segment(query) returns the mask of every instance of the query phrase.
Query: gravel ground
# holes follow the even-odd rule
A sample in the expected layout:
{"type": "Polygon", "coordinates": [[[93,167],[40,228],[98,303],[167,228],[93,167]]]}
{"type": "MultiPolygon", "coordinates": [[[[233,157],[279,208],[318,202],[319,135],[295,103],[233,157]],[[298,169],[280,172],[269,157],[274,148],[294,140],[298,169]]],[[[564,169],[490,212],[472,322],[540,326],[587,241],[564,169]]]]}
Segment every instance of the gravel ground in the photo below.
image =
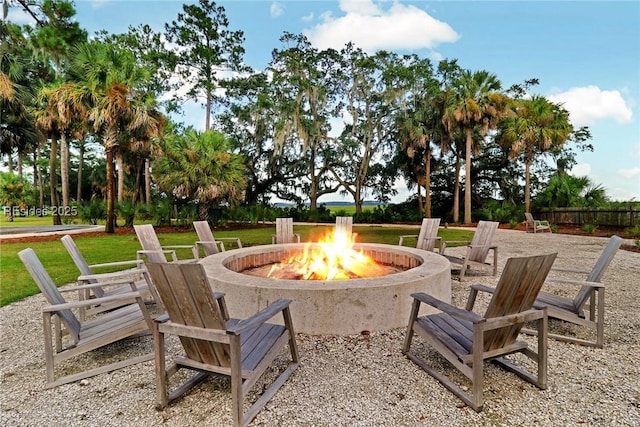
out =
{"type": "MultiPolygon", "coordinates": [[[[302,360],[300,367],[252,422],[254,426],[490,426],[536,425],[640,426],[640,337],[640,254],[619,250],[604,277],[607,307],[604,349],[595,349],[549,340],[549,385],[544,391],[491,364],[485,364],[484,412],[476,413],[400,353],[405,331],[401,329],[347,337],[297,335],[302,360]]],[[[40,307],[44,304],[43,296],[37,296],[0,308],[0,426],[145,426],[156,425],[179,426],[205,425],[222,426],[231,424],[229,382],[224,379],[210,379],[163,411],[155,410],[155,383],[153,362],[147,362],[46,391],[40,307]]],[[[558,252],[557,267],[590,269],[606,242],[606,238],[523,233],[519,231],[498,230],[496,239],[500,249],[501,267],[508,256],[558,252]]],[[[148,337],[126,341],[78,358],[65,368],[86,367],[128,353],[152,352],[152,339],[148,337]]],[[[497,278],[481,273],[471,274],[462,282],[452,280],[453,303],[463,308],[471,283],[497,284],[497,278]]],[[[417,339],[416,344],[427,358],[455,379],[462,380],[459,373],[417,339]]],[[[573,331],[582,337],[590,334],[582,329],[551,321],[552,330],[573,331]]],[[[547,283],[544,290],[561,293],[567,290],[547,283]]],[[[179,352],[177,341],[169,341],[169,350],[179,352]]],[[[481,313],[482,301],[475,309],[481,313]]],[[[532,344],[536,338],[524,337],[532,344]]]]}

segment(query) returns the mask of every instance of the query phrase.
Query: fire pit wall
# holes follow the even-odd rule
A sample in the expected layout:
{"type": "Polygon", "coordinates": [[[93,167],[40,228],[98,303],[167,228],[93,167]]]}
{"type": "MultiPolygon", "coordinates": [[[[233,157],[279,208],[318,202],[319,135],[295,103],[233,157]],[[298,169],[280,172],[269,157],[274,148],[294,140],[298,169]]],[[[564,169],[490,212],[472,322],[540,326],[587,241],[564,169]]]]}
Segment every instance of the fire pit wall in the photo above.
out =
{"type": "MultiPolygon", "coordinates": [[[[407,270],[381,277],[328,281],[283,280],[251,276],[241,273],[247,269],[279,262],[300,252],[306,244],[281,244],[260,246],[238,249],[209,256],[202,260],[213,290],[224,292],[230,315],[236,318],[249,317],[279,298],[292,299],[291,312],[296,331],[312,335],[321,334],[349,335],[367,331],[387,330],[407,325],[412,302],[411,293],[424,292],[449,303],[451,298],[450,262],[437,254],[413,248],[379,244],[356,244],[356,249],[361,249],[377,262],[407,270]]],[[[421,315],[436,311],[422,304],[421,315]]],[[[282,318],[278,316],[270,321],[282,323],[282,318]]]]}

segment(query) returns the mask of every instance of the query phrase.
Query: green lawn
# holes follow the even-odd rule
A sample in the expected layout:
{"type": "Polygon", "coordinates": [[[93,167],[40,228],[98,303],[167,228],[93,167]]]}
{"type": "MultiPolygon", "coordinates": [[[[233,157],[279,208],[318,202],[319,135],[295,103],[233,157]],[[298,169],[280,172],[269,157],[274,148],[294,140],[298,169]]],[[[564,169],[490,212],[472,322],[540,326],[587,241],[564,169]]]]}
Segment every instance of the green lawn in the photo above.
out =
{"type": "MultiPolygon", "coordinates": [[[[60,241],[54,241],[34,243],[11,243],[9,239],[0,246],[0,307],[38,293],[37,287],[16,254],[26,247],[30,247],[35,251],[56,284],[60,285],[73,282],[79,274],[69,256],[60,241]]],[[[135,234],[102,236],[98,237],[82,237],[82,234],[75,234],[73,238],[82,253],[90,264],[136,259],[136,251],[141,248],[135,234]]],[[[397,245],[400,235],[417,234],[418,228],[402,227],[360,226],[354,225],[353,229],[358,235],[357,242],[383,243],[397,245]]],[[[246,247],[271,243],[271,234],[275,231],[269,227],[231,231],[215,231],[216,237],[240,237],[246,247]]],[[[192,245],[197,239],[194,231],[177,233],[159,234],[159,239],[163,245],[192,245]]],[[[310,241],[315,240],[333,226],[331,225],[296,225],[294,231],[301,234],[301,241],[310,241]]],[[[439,235],[445,240],[471,240],[474,230],[441,229],[439,235]]],[[[190,250],[177,253],[180,258],[190,257],[190,250]]],[[[407,244],[415,244],[414,240],[407,244]]]]}

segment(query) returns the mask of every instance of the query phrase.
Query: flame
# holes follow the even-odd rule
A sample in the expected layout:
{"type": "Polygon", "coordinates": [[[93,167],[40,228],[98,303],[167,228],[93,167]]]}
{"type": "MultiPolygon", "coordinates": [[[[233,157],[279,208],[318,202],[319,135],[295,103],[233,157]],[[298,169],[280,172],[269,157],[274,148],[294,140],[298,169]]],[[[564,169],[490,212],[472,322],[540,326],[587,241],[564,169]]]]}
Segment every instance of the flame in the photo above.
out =
{"type": "Polygon", "coordinates": [[[355,243],[355,233],[347,233],[342,227],[328,233],[315,245],[307,244],[301,253],[274,265],[266,277],[281,279],[318,280],[339,280],[363,277],[378,277],[386,274],[385,270],[361,250],[357,251],[353,247],[355,243]]]}

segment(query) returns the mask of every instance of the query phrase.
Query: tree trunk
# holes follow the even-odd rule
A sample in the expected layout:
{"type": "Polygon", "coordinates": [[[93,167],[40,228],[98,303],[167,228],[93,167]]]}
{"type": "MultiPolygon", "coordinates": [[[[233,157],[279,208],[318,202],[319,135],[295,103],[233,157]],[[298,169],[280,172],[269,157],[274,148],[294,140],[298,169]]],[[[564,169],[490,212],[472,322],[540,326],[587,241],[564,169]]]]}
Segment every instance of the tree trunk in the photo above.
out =
{"type": "Polygon", "coordinates": [[[456,158],[454,179],[453,200],[453,223],[459,223],[459,209],[460,203],[459,199],[460,193],[460,178],[461,162],[461,158],[459,150],[456,150],[456,158]]]}
{"type": "Polygon", "coordinates": [[[108,233],[114,233],[116,224],[115,211],[115,189],[114,166],[114,152],[115,146],[111,141],[115,140],[115,135],[111,135],[114,131],[107,131],[108,136],[105,136],[106,174],[106,184],[107,206],[105,232],[108,233]]]}
{"type": "Polygon", "coordinates": [[[39,207],[44,209],[44,185],[43,181],[42,172],[38,162],[41,156],[40,144],[39,143],[34,152],[34,183],[39,192],[39,207]]]}
{"type": "Polygon", "coordinates": [[[150,160],[149,158],[145,158],[145,192],[146,202],[148,205],[151,204],[151,175],[150,160]]]}
{"type": "Polygon", "coordinates": [[[464,224],[471,224],[472,221],[471,216],[471,153],[473,137],[473,129],[469,127],[466,131],[466,142],[465,165],[465,198],[464,203],[465,207],[464,218],[464,224]]]}
{"type": "Polygon", "coordinates": [[[53,221],[53,225],[60,225],[62,224],[58,209],[59,204],[57,194],[57,174],[56,170],[57,164],[57,153],[58,149],[57,145],[57,135],[52,135],[51,140],[49,165],[50,171],[50,187],[51,207],[54,208],[52,213],[53,221]]]}
{"type": "Polygon", "coordinates": [[[122,154],[119,149],[115,155],[117,170],[117,201],[120,203],[123,199],[125,174],[124,173],[124,163],[122,154]]]}
{"type": "Polygon", "coordinates": [[[22,180],[23,176],[23,155],[21,151],[18,151],[17,156],[17,173],[18,175],[22,180]]]}
{"type": "Polygon", "coordinates": [[[424,204],[421,191],[421,186],[419,182],[417,184],[417,195],[418,203],[419,215],[422,217],[424,213],[424,204]]]}
{"type": "Polygon", "coordinates": [[[431,156],[430,146],[427,146],[427,149],[425,153],[425,213],[425,218],[431,218],[431,211],[432,207],[431,205],[430,182],[430,178],[431,170],[430,166],[431,156]]]}
{"type": "Polygon", "coordinates": [[[13,171],[13,164],[12,153],[7,153],[7,171],[10,173],[14,172],[13,171]]]}
{"type": "Polygon", "coordinates": [[[205,131],[208,131],[210,128],[210,123],[212,98],[211,90],[207,88],[206,95],[206,104],[205,109],[206,113],[205,124],[205,131]]]}
{"type": "Polygon", "coordinates": [[[79,148],[78,168],[77,177],[77,184],[76,199],[77,203],[82,203],[82,180],[83,164],[85,145],[81,140],[79,148]]]}
{"type": "Polygon", "coordinates": [[[528,157],[526,160],[525,158],[525,212],[529,213],[530,212],[530,165],[531,161],[528,157]]]}
{"type": "Polygon", "coordinates": [[[69,147],[67,141],[66,136],[63,131],[60,140],[60,147],[61,169],[61,177],[62,199],[62,206],[66,207],[69,206],[69,147]]]}

